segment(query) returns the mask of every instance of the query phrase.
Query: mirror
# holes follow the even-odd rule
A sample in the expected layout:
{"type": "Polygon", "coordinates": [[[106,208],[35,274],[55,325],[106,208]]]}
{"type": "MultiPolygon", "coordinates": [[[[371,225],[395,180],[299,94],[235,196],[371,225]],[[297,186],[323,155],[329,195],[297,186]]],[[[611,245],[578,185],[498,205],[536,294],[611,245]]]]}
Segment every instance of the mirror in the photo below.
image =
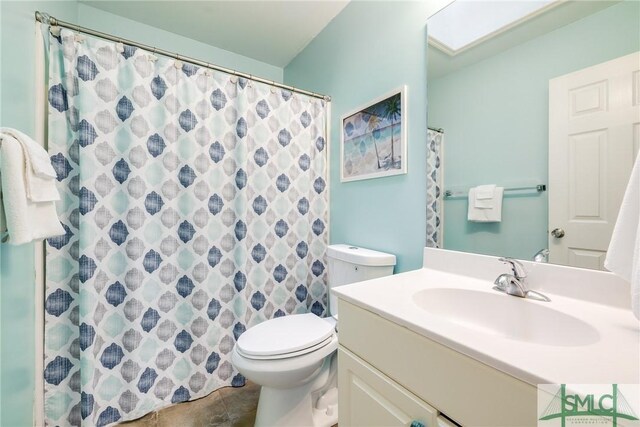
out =
{"type": "Polygon", "coordinates": [[[427,245],[447,249],[523,259],[544,261],[548,249],[548,262],[602,270],[608,244],[640,141],[640,3],[635,1],[556,1],[544,0],[513,2],[457,0],[428,20],[428,115],[429,133],[427,245]]]}

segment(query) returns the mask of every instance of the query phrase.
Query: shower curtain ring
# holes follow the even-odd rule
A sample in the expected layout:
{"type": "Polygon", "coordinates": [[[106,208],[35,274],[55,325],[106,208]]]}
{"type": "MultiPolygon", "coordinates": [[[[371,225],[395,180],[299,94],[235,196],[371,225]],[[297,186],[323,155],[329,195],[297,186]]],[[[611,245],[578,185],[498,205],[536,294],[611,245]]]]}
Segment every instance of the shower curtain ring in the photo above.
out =
{"type": "Polygon", "coordinates": [[[52,21],[51,17],[49,14],[42,12],[36,11],[35,14],[36,20],[40,21],[40,22],[50,26],[55,25],[50,21],[52,21]]]}
{"type": "Polygon", "coordinates": [[[122,38],[118,37],[116,43],[116,49],[117,51],[122,53],[125,49],[124,50],[125,43],[124,43],[122,38]]]}

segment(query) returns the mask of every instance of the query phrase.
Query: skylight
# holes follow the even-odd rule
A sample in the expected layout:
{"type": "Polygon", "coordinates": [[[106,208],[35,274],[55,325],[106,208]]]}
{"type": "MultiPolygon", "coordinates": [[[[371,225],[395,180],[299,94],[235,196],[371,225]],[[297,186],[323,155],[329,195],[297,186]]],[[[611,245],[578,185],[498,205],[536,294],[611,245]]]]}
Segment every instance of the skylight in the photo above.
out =
{"type": "Polygon", "coordinates": [[[428,20],[429,43],[451,55],[455,55],[485,40],[498,33],[502,32],[535,16],[563,0],[509,0],[497,1],[475,0],[456,0],[428,20]]]}

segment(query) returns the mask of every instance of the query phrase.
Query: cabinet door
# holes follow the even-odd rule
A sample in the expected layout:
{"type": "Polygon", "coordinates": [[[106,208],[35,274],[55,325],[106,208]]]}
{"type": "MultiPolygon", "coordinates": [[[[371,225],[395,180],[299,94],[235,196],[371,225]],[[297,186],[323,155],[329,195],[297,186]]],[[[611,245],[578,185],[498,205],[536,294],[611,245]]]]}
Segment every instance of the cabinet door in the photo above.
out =
{"type": "Polygon", "coordinates": [[[437,411],[426,403],[341,346],[338,351],[339,389],[339,427],[409,426],[415,421],[419,422],[426,427],[435,427],[437,411]]]}

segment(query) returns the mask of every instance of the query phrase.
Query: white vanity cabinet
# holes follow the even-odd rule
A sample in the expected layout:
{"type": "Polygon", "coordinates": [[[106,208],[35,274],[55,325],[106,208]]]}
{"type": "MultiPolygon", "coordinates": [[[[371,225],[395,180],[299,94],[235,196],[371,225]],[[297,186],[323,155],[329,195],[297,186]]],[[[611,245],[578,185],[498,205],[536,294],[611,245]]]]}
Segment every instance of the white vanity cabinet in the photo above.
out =
{"type": "Polygon", "coordinates": [[[414,421],[428,427],[446,426],[448,420],[436,419],[441,413],[463,426],[535,426],[537,422],[537,390],[533,386],[466,356],[380,316],[343,300],[339,300],[340,321],[339,326],[338,378],[339,384],[339,423],[340,427],[357,426],[410,426],[414,421]]]}
{"type": "Polygon", "coordinates": [[[437,411],[425,402],[341,346],[338,351],[339,377],[339,425],[367,427],[376,426],[410,426],[413,422],[417,422],[426,427],[435,426],[437,411]]]}

